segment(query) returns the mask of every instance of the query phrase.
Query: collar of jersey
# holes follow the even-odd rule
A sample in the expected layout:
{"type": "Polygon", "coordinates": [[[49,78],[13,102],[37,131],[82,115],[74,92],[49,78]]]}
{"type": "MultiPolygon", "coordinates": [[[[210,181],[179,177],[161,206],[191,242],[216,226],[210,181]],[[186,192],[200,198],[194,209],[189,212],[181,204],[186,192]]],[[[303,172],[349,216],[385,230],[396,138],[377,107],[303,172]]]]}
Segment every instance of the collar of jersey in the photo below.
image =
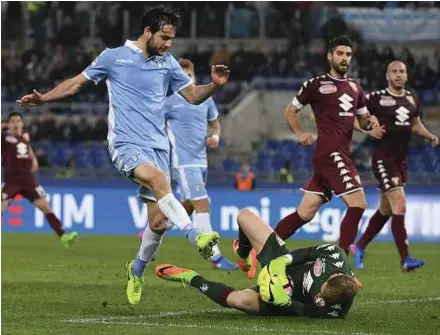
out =
{"type": "Polygon", "coordinates": [[[344,78],[338,78],[334,77],[329,73],[327,73],[328,76],[333,79],[339,81],[346,81],[348,80],[348,76],[344,78]]]}
{"type": "MultiPolygon", "coordinates": [[[[142,50],[138,47],[136,46],[135,41],[130,40],[126,40],[125,44],[124,45],[134,52],[142,54],[142,50]]],[[[155,56],[151,56],[144,60],[147,61],[151,60],[159,62],[164,62],[165,60],[165,56],[163,56],[153,55],[155,56]]]]}
{"type": "Polygon", "coordinates": [[[132,50],[133,51],[138,52],[136,53],[141,53],[142,55],[142,50],[136,46],[135,41],[130,40],[126,40],[125,44],[123,45],[125,46],[132,50]]]}
{"type": "Polygon", "coordinates": [[[388,88],[384,89],[392,96],[397,97],[401,97],[405,96],[405,92],[404,89],[400,95],[392,93],[388,88]]]}

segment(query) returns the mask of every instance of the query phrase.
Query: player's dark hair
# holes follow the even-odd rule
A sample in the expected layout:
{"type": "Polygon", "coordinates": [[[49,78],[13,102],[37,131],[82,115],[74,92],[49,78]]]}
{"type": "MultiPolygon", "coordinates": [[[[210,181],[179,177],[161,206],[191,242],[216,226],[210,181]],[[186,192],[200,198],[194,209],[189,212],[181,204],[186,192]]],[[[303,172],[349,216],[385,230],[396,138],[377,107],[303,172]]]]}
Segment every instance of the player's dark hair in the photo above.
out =
{"type": "Polygon", "coordinates": [[[345,303],[349,301],[354,298],[357,292],[357,285],[353,277],[344,274],[333,277],[328,280],[325,288],[321,295],[327,305],[330,304],[338,304],[345,303]]]}
{"type": "Polygon", "coordinates": [[[353,48],[353,43],[349,36],[345,35],[341,35],[337,37],[336,37],[329,41],[328,47],[328,51],[331,55],[333,53],[335,49],[339,46],[346,46],[352,48],[353,48]]]}
{"type": "Polygon", "coordinates": [[[21,117],[19,118],[23,120],[23,117],[21,113],[17,112],[12,112],[10,113],[9,114],[7,120],[8,121],[10,121],[11,118],[16,116],[21,117]]]}
{"type": "Polygon", "coordinates": [[[180,14],[172,8],[161,5],[149,9],[144,13],[140,19],[140,35],[142,35],[146,27],[150,27],[149,28],[152,34],[156,33],[157,31],[162,30],[165,25],[171,25],[177,29],[181,25],[180,14]]]}

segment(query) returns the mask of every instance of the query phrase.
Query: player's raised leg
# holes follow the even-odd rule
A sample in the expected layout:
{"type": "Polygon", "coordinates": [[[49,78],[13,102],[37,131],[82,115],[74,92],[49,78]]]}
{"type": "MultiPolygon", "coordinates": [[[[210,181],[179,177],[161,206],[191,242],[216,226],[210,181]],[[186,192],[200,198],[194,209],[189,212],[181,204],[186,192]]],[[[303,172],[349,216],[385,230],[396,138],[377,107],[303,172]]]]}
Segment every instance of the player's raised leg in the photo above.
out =
{"type": "MultiPolygon", "coordinates": [[[[145,163],[135,167],[133,174],[134,179],[147,188],[143,191],[151,190],[154,196],[140,194],[144,199],[157,200],[157,205],[165,216],[167,217],[170,223],[178,227],[193,244],[198,248],[199,252],[203,257],[208,258],[212,256],[212,247],[218,243],[219,237],[217,232],[205,233],[201,232],[191,221],[185,209],[179,201],[172,194],[169,180],[163,171],[155,166],[151,163],[145,163]]],[[[157,160],[162,160],[169,161],[169,154],[166,152],[160,152],[156,151],[157,160]]]]}
{"type": "Polygon", "coordinates": [[[23,196],[30,200],[34,206],[38,208],[44,215],[49,224],[54,231],[61,239],[62,244],[66,248],[70,248],[77,240],[80,235],[76,232],[65,232],[60,221],[53,212],[45,196],[45,192],[41,186],[36,186],[32,192],[24,191],[23,196]]]}
{"type": "Polygon", "coordinates": [[[155,272],[158,277],[168,281],[182,282],[190,286],[195,288],[214,302],[224,307],[234,308],[247,313],[256,314],[261,310],[261,301],[259,293],[253,290],[248,289],[237,291],[233,288],[222,283],[211,281],[204,278],[199,274],[193,270],[182,268],[169,264],[161,264],[156,267],[155,272]]]}
{"type": "Polygon", "coordinates": [[[367,205],[365,195],[363,189],[359,189],[347,194],[342,194],[341,196],[343,200],[346,204],[348,208],[346,213],[341,223],[340,230],[340,238],[339,245],[348,255],[350,248],[350,246],[354,243],[358,230],[359,223],[365,210],[367,205]]]}
{"type": "Polygon", "coordinates": [[[415,259],[410,257],[408,249],[409,244],[405,225],[406,201],[405,191],[403,187],[398,187],[385,194],[389,201],[392,211],[392,219],[391,223],[392,233],[394,237],[395,243],[399,253],[401,261],[400,264],[402,272],[411,271],[424,265],[426,261],[415,259]]]}
{"type": "Polygon", "coordinates": [[[247,209],[242,209],[237,217],[237,221],[239,228],[239,238],[233,242],[233,249],[239,258],[237,264],[242,271],[246,272],[249,279],[254,278],[257,268],[257,256],[261,251],[270,235],[273,233],[273,229],[254,213],[247,209]]]}
{"type": "Polygon", "coordinates": [[[392,214],[391,207],[388,198],[382,193],[380,203],[380,207],[371,218],[365,231],[361,237],[356,243],[351,245],[351,251],[354,257],[354,264],[356,268],[360,269],[364,269],[364,264],[365,250],[367,246],[377,235],[381,230],[392,214]]]}
{"type": "Polygon", "coordinates": [[[304,225],[313,219],[322,204],[326,202],[326,199],[322,195],[305,191],[304,195],[299,206],[296,211],[283,218],[277,225],[275,228],[275,232],[284,240],[288,239],[290,237],[299,229],[304,225]]]}

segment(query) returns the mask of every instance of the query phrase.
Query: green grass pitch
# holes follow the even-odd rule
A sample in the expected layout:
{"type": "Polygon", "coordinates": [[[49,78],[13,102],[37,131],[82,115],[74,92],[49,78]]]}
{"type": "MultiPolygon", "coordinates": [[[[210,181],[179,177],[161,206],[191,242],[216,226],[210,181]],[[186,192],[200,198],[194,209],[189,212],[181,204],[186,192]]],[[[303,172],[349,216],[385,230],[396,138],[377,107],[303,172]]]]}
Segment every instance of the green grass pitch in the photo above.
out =
{"type": "MultiPolygon", "coordinates": [[[[413,244],[410,248],[413,255],[427,260],[427,265],[419,271],[404,274],[400,272],[397,251],[392,243],[374,243],[369,247],[365,271],[355,271],[364,286],[360,291],[346,320],[323,320],[304,318],[282,317],[266,318],[250,316],[217,306],[194,289],[163,281],[155,277],[153,270],[157,263],[171,263],[192,268],[211,280],[223,281],[237,288],[244,288],[253,285],[241,272],[225,272],[211,269],[210,264],[202,259],[188,241],[182,238],[166,238],[158,254],[157,260],[147,269],[142,303],[131,307],[126,300],[124,264],[134,256],[140,244],[135,236],[82,236],[75,247],[69,250],[63,249],[58,239],[53,235],[2,234],[2,301],[1,306],[2,334],[204,334],[291,334],[308,335],[323,334],[327,335],[352,334],[362,335],[407,334],[440,334],[440,245],[430,244],[413,244]]],[[[225,254],[232,258],[231,240],[223,239],[220,245],[225,254]]],[[[289,241],[288,246],[292,248],[317,243],[289,241]]]]}

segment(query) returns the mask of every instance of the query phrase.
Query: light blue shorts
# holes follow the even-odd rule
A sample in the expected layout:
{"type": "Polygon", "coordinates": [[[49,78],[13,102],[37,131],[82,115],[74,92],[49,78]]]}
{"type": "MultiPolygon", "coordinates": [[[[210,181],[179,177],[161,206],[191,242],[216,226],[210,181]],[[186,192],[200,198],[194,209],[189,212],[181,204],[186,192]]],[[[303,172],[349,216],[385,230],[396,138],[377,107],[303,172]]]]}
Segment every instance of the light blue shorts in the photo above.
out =
{"type": "Polygon", "coordinates": [[[173,179],[177,184],[177,193],[179,196],[181,201],[184,200],[199,200],[203,199],[208,198],[208,194],[206,189],[207,175],[207,168],[203,167],[181,167],[177,168],[173,168],[173,179]]]}
{"type": "MultiPolygon", "coordinates": [[[[143,147],[131,144],[122,144],[124,145],[110,146],[109,149],[112,161],[112,162],[121,174],[122,174],[127,178],[139,185],[139,183],[133,178],[133,170],[138,166],[145,163],[150,163],[160,170],[170,179],[170,152],[166,150],[147,147],[143,147]]],[[[156,199],[153,192],[147,187],[140,185],[137,195],[140,198],[144,200],[151,200],[155,201],[156,199]]]]}

